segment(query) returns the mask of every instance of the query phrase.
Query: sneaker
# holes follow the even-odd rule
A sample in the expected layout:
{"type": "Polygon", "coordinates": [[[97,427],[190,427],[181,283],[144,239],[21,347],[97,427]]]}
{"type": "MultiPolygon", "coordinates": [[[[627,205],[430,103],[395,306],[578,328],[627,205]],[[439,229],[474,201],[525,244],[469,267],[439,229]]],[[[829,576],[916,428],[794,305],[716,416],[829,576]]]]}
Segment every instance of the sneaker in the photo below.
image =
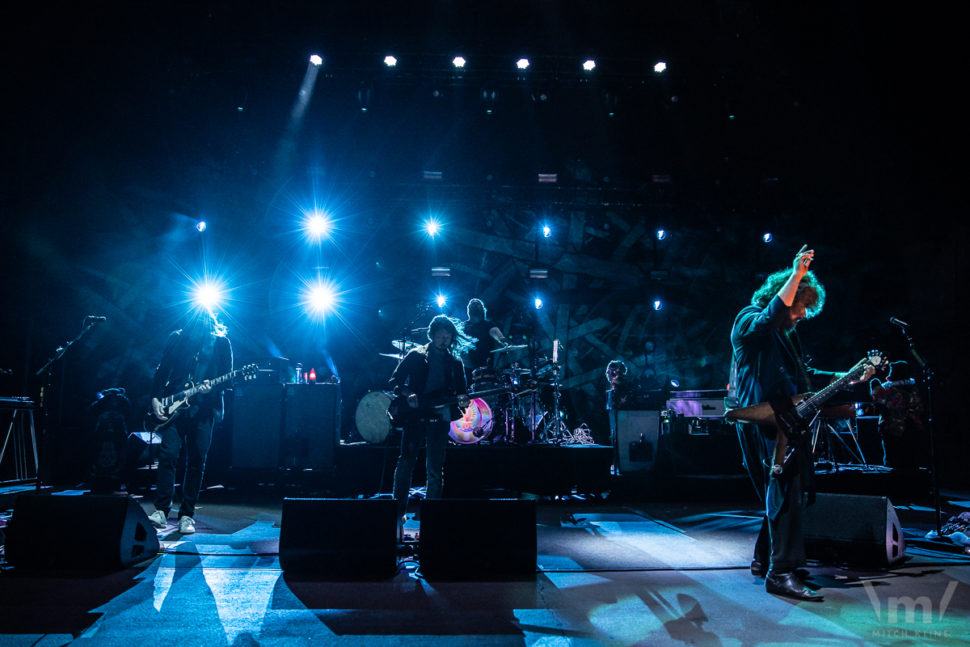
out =
{"type": "Polygon", "coordinates": [[[179,520],[179,532],[184,535],[187,534],[191,534],[195,533],[195,523],[193,518],[188,516],[181,516],[179,520]]]}
{"type": "Polygon", "coordinates": [[[149,519],[153,526],[160,529],[164,529],[167,525],[167,515],[163,511],[159,510],[155,510],[152,514],[149,515],[149,519]]]}

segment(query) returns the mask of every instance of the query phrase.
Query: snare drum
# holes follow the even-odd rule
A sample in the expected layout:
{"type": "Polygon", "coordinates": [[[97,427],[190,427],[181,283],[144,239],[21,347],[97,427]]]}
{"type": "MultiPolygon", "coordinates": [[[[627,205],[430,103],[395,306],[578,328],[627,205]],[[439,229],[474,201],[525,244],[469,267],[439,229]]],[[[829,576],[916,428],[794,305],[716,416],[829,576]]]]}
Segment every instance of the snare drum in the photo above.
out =
{"type": "Polygon", "coordinates": [[[471,444],[476,443],[488,437],[492,430],[494,422],[491,409],[484,399],[476,398],[471,400],[461,419],[450,423],[449,436],[456,442],[460,444],[471,444]]]}
{"type": "Polygon", "coordinates": [[[363,439],[371,443],[380,443],[386,440],[391,428],[391,423],[388,413],[389,407],[393,399],[390,394],[380,391],[373,391],[366,394],[359,402],[355,414],[355,419],[357,430],[363,439]]]}

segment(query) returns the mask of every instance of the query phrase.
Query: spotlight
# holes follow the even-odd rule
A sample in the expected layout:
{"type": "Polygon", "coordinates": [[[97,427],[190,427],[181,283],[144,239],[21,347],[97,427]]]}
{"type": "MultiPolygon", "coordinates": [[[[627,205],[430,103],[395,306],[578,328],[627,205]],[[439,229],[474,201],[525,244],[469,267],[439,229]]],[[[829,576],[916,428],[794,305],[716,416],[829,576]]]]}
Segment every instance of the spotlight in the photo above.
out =
{"type": "Polygon", "coordinates": [[[326,214],[319,212],[313,212],[306,217],[304,228],[310,238],[314,240],[320,240],[323,238],[328,238],[332,228],[332,224],[329,218],[326,214]]]}
{"type": "Polygon", "coordinates": [[[655,73],[663,73],[667,68],[666,62],[662,61],[658,61],[653,68],[655,73]]]}
{"type": "Polygon", "coordinates": [[[392,55],[386,55],[383,61],[386,67],[396,67],[398,60],[392,55]]]}
{"type": "Polygon", "coordinates": [[[431,268],[431,273],[432,277],[451,277],[451,268],[444,266],[436,266],[431,268]]]}
{"type": "Polygon", "coordinates": [[[201,283],[195,284],[193,292],[193,300],[196,306],[207,311],[211,312],[219,307],[225,299],[225,291],[222,283],[217,281],[212,281],[205,279],[201,283]]]}
{"type": "Polygon", "coordinates": [[[435,238],[439,234],[440,230],[440,225],[435,218],[430,218],[424,222],[424,229],[430,238],[435,238]]]}
{"type": "Polygon", "coordinates": [[[337,292],[335,286],[331,283],[318,280],[315,284],[308,286],[304,294],[304,306],[309,313],[319,315],[325,315],[332,311],[338,303],[337,292]]]}
{"type": "Polygon", "coordinates": [[[311,64],[317,67],[321,66],[323,62],[323,58],[316,54],[310,55],[309,61],[311,64]]]}
{"type": "Polygon", "coordinates": [[[458,69],[464,68],[466,64],[466,60],[461,56],[456,56],[452,62],[454,67],[458,69]]]}
{"type": "Polygon", "coordinates": [[[447,302],[447,297],[444,295],[439,293],[435,298],[436,303],[439,308],[443,308],[447,302]]]}
{"type": "Polygon", "coordinates": [[[536,310],[541,310],[543,306],[543,301],[540,296],[536,296],[534,299],[534,306],[536,310]]]}
{"type": "Polygon", "coordinates": [[[662,300],[658,299],[655,299],[652,304],[655,311],[659,311],[663,308],[663,304],[662,300]]]}
{"type": "Polygon", "coordinates": [[[551,231],[552,231],[549,225],[545,223],[542,227],[542,234],[544,238],[550,238],[551,236],[551,231]]]}
{"type": "Polygon", "coordinates": [[[582,63],[582,67],[586,72],[590,72],[594,70],[596,66],[596,62],[592,59],[588,59],[582,63]]]}
{"type": "Polygon", "coordinates": [[[762,239],[765,244],[770,244],[773,240],[773,235],[769,232],[765,232],[767,233],[763,234],[762,239]]]}
{"type": "Polygon", "coordinates": [[[665,240],[667,233],[664,229],[658,229],[655,233],[656,239],[659,241],[665,240]]]}
{"type": "Polygon", "coordinates": [[[517,69],[521,70],[525,70],[529,68],[530,64],[529,59],[525,58],[520,58],[516,63],[517,69]]]}
{"type": "Polygon", "coordinates": [[[198,221],[195,228],[201,233],[202,232],[206,231],[207,225],[205,221],[203,220],[199,220],[201,221],[198,221]]]}

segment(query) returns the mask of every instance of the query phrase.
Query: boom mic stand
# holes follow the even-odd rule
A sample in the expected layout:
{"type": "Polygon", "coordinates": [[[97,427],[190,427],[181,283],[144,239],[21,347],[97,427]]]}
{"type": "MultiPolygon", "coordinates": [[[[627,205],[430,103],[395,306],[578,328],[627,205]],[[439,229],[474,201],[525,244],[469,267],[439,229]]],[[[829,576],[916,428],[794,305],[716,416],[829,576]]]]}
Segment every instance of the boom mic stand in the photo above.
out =
{"type": "Polygon", "coordinates": [[[932,394],[932,386],[934,374],[933,370],[917,351],[914,340],[909,330],[909,325],[891,317],[890,322],[898,327],[907,341],[911,354],[921,369],[926,392],[927,408],[927,423],[930,439],[930,457],[935,514],[936,530],[937,538],[941,537],[942,522],[941,520],[942,514],[938,476],[937,451],[934,415],[934,406],[932,394]]]}

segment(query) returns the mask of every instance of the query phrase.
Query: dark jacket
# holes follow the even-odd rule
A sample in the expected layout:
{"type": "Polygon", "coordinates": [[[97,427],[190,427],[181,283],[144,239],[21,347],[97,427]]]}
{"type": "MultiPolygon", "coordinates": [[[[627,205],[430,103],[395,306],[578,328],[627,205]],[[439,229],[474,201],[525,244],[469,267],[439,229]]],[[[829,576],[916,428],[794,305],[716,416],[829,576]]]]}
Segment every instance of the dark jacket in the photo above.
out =
{"type": "Polygon", "coordinates": [[[423,345],[410,350],[394,371],[389,381],[389,386],[398,396],[404,388],[419,394],[420,412],[427,413],[429,406],[446,401],[452,402],[452,420],[460,417],[455,396],[467,393],[467,388],[463,366],[459,360],[450,354],[447,355],[447,367],[444,386],[433,393],[425,393],[429,370],[429,345],[423,345]]]}

